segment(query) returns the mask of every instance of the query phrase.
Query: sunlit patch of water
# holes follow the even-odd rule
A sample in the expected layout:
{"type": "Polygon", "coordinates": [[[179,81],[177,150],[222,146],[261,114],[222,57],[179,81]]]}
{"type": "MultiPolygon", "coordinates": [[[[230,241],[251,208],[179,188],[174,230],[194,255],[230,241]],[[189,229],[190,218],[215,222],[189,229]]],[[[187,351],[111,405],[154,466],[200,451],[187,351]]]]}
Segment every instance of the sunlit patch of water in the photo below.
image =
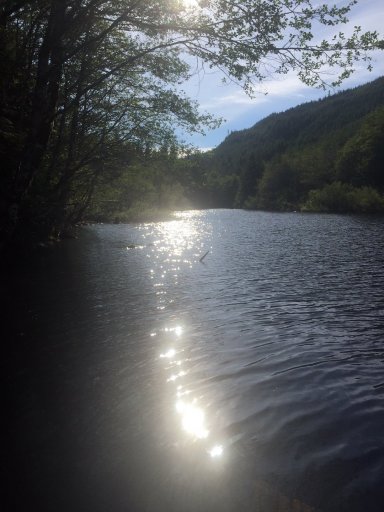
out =
{"type": "Polygon", "coordinates": [[[212,458],[217,458],[222,456],[223,454],[223,445],[214,445],[208,452],[212,458]]]}
{"type": "Polygon", "coordinates": [[[190,370],[191,359],[187,355],[191,348],[188,334],[189,330],[183,322],[175,320],[164,326],[163,319],[168,309],[173,307],[175,291],[181,278],[185,276],[185,270],[189,270],[200,264],[199,259],[211,247],[202,241],[207,237],[207,224],[201,224],[201,212],[180,212],[176,214],[176,220],[155,224],[153,231],[146,233],[153,241],[150,251],[150,255],[152,262],[150,269],[149,276],[153,281],[154,292],[156,297],[156,308],[160,316],[163,327],[156,326],[150,336],[156,335],[158,360],[162,362],[162,366],[165,376],[164,394],[174,401],[175,413],[174,424],[182,445],[188,440],[188,444],[192,442],[191,447],[203,456],[208,455],[209,459],[221,459],[223,451],[223,445],[212,439],[214,427],[210,420],[205,403],[205,398],[200,392],[198,398],[193,390],[193,380],[190,370]]]}
{"type": "Polygon", "coordinates": [[[169,385],[175,385],[175,408],[179,422],[180,433],[188,436],[191,441],[197,442],[196,449],[200,445],[202,449],[202,453],[206,453],[212,459],[217,460],[221,458],[224,450],[223,445],[212,440],[211,428],[208,428],[208,421],[203,396],[196,397],[189,386],[191,382],[186,386],[184,380],[187,376],[189,372],[188,363],[191,360],[187,357],[180,357],[181,353],[185,351],[187,346],[187,334],[184,326],[180,323],[175,323],[174,325],[165,327],[159,331],[154,331],[152,334],[160,335],[159,343],[163,344],[163,349],[159,355],[159,359],[164,361],[164,370],[167,374],[166,381],[169,385]],[[206,444],[210,441],[209,445],[206,444]]]}
{"type": "Polygon", "coordinates": [[[176,353],[175,349],[170,349],[164,353],[160,354],[160,358],[169,358],[169,359],[173,358],[176,354],[176,353]]]}
{"type": "Polygon", "coordinates": [[[169,328],[165,328],[164,331],[167,332],[174,332],[178,337],[182,335],[183,331],[183,330],[182,326],[178,325],[177,326],[169,328]]]}
{"type": "Polygon", "coordinates": [[[205,414],[203,409],[196,404],[196,399],[191,402],[186,402],[180,399],[176,403],[176,408],[177,412],[181,415],[181,421],[182,427],[187,433],[191,435],[197,439],[204,439],[208,437],[209,431],[206,426],[205,414]]]}

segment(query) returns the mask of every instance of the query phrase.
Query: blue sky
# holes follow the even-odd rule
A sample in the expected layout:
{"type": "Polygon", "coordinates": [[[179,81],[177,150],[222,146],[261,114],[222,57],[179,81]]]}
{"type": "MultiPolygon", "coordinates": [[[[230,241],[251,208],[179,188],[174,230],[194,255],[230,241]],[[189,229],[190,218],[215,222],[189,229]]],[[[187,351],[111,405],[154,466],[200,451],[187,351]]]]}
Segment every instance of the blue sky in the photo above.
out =
{"type": "MultiPolygon", "coordinates": [[[[248,128],[271,113],[284,111],[299,104],[325,97],[328,92],[306,86],[293,74],[271,79],[263,85],[263,91],[251,100],[240,88],[233,84],[223,86],[221,73],[217,71],[197,74],[191,78],[189,82],[183,86],[188,96],[200,104],[200,109],[222,117],[226,120],[220,128],[207,132],[206,136],[198,135],[189,136],[184,134],[185,140],[204,150],[214,147],[220,143],[232,131],[248,128]],[[267,96],[262,92],[268,92],[267,96]]],[[[384,37],[381,29],[384,25],[384,0],[359,0],[359,3],[355,6],[350,14],[350,27],[357,25],[361,26],[363,30],[377,30],[384,37]]],[[[363,63],[357,67],[355,73],[334,92],[354,87],[371,81],[380,76],[384,76],[384,51],[373,53],[373,71],[369,73],[363,63]]],[[[344,26],[339,29],[348,34],[348,27],[344,26]]],[[[328,3],[345,4],[345,2],[330,2],[328,3]]],[[[325,31],[318,37],[325,38],[325,31]]]]}

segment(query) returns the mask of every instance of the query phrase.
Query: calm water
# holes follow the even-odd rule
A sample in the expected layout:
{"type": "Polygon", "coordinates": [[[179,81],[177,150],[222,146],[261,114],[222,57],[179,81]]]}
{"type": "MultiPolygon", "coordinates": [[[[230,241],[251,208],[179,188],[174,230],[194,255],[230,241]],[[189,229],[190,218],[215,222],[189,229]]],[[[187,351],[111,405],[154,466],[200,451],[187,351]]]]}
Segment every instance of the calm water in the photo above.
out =
{"type": "Polygon", "coordinates": [[[83,228],[79,238],[42,252],[37,259],[9,276],[3,325],[7,326],[6,383],[10,390],[10,430],[5,443],[10,452],[5,469],[10,510],[26,510],[38,503],[39,510],[62,511],[265,511],[381,512],[384,507],[384,219],[371,217],[287,214],[217,210],[180,213],[172,222],[136,225],[102,225],[83,228]]]}

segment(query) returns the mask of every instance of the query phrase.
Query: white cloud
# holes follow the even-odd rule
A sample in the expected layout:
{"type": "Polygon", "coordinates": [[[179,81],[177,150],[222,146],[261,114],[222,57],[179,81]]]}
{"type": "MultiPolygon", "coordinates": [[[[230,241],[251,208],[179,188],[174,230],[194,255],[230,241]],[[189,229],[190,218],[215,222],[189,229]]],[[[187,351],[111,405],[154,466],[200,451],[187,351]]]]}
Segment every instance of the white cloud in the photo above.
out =
{"type": "MultiPolygon", "coordinates": [[[[234,84],[223,85],[221,72],[202,72],[198,74],[187,84],[186,91],[189,96],[196,99],[200,104],[202,110],[224,118],[228,121],[219,129],[207,134],[203,141],[198,135],[194,140],[197,146],[202,147],[207,145],[207,150],[222,140],[232,130],[236,130],[248,127],[273,112],[279,112],[308,101],[315,100],[324,96],[324,91],[306,86],[297,77],[294,72],[278,77],[273,77],[263,83],[258,94],[252,99],[238,86],[234,84]]],[[[351,9],[349,25],[339,27],[348,36],[352,31],[354,26],[359,25],[363,31],[374,30],[381,32],[380,22],[384,19],[384,0],[360,0],[358,4],[351,9]]],[[[377,51],[372,54],[373,73],[368,72],[364,63],[357,64],[355,73],[343,83],[342,90],[371,81],[380,76],[384,75],[384,51],[377,51]]],[[[324,26],[319,35],[320,39],[327,38],[333,33],[335,29],[324,30],[324,26]]],[[[326,1],[331,4],[345,5],[347,1],[319,0],[321,2],[326,1]]],[[[335,79],[336,71],[329,74],[329,82],[335,79]]],[[[384,39],[384,34],[379,35],[384,39]]]]}
{"type": "Polygon", "coordinates": [[[209,146],[205,147],[199,147],[198,150],[203,153],[210,151],[215,148],[213,147],[215,146],[209,146]]]}
{"type": "Polygon", "coordinates": [[[236,89],[231,90],[229,94],[221,95],[216,95],[211,97],[201,104],[201,109],[210,111],[213,109],[215,110],[220,109],[237,108],[240,106],[246,108],[257,103],[263,103],[267,101],[265,96],[261,95],[254,98],[249,97],[243,90],[237,87],[236,89]]]}
{"type": "Polygon", "coordinates": [[[290,107],[292,103],[297,104],[323,96],[324,92],[308,87],[299,80],[293,72],[282,77],[269,80],[256,92],[254,97],[250,97],[242,90],[234,85],[228,86],[229,89],[226,94],[216,95],[203,101],[201,105],[201,110],[206,110],[216,115],[224,117],[229,124],[249,113],[259,111],[267,112],[280,111],[290,107]],[[286,107],[282,106],[285,100],[286,107]]]}

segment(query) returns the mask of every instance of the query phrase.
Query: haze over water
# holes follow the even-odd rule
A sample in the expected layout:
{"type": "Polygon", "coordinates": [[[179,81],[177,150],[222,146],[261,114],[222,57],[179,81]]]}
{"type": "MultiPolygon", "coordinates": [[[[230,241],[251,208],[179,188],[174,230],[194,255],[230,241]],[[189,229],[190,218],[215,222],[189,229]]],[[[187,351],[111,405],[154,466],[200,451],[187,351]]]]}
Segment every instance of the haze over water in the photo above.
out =
{"type": "Polygon", "coordinates": [[[83,228],[79,240],[71,240],[46,253],[11,279],[8,323],[13,346],[6,361],[6,377],[12,393],[12,422],[9,496],[15,507],[36,502],[41,510],[256,511],[310,510],[380,512],[384,505],[384,486],[384,219],[380,217],[287,214],[221,210],[180,212],[173,221],[154,224],[90,226],[83,228]]]}

